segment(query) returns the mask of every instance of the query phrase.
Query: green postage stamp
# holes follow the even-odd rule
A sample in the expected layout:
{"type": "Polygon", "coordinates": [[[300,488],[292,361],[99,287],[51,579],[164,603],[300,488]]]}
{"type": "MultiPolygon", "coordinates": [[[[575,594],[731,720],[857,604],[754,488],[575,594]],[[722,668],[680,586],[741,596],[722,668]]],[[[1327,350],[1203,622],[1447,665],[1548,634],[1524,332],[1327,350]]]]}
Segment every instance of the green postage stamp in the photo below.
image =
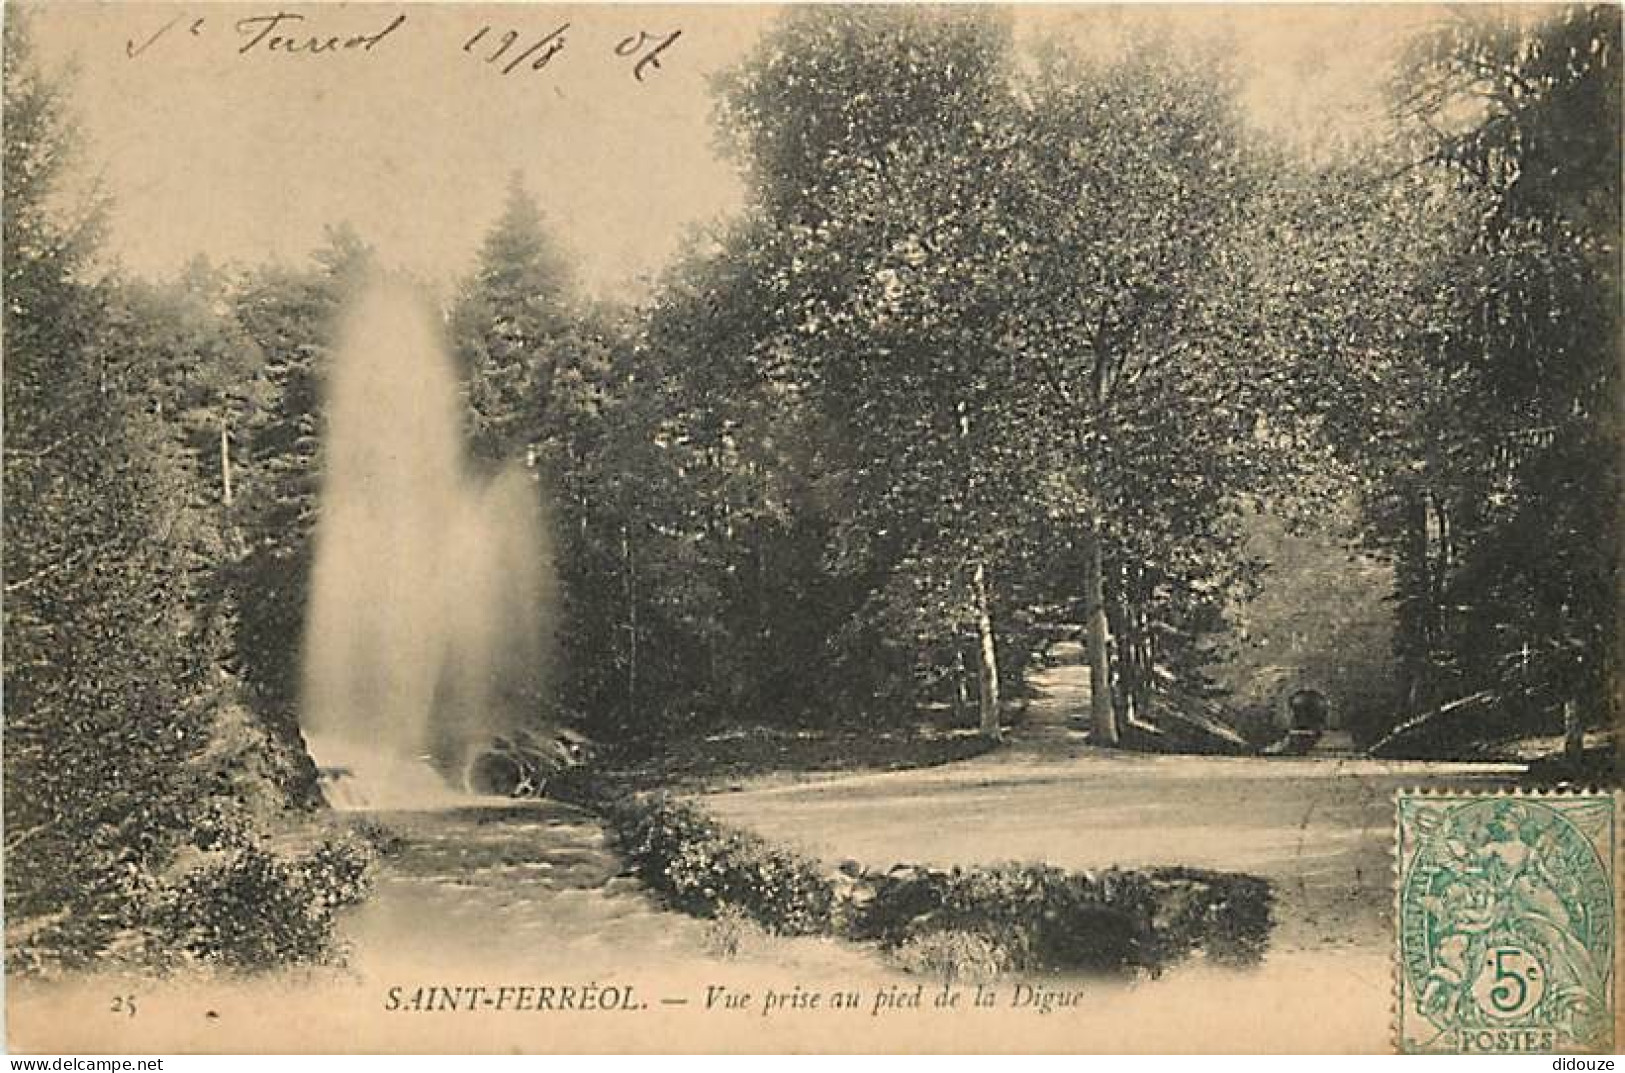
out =
{"type": "Polygon", "coordinates": [[[1398,1025],[1399,1049],[1415,1053],[1607,1052],[1613,1048],[1615,940],[1615,799],[1611,793],[1535,794],[1401,793],[1398,802],[1398,1025]]]}

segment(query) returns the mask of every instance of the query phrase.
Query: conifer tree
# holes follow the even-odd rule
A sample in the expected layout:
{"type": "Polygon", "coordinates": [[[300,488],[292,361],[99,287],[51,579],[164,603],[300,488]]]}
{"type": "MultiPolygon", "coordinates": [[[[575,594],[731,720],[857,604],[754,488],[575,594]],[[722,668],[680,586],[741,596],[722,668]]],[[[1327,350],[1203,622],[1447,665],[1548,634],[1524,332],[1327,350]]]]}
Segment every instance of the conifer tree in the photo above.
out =
{"type": "Polygon", "coordinates": [[[204,675],[210,661],[193,608],[194,589],[187,556],[196,519],[194,477],[165,429],[146,408],[146,370],[130,362],[105,313],[114,288],[97,276],[98,215],[64,220],[51,202],[72,156],[73,128],[65,112],[63,83],[41,72],[30,56],[27,18],[14,9],[6,20],[4,79],[5,486],[4,536],[6,901],[8,966],[33,965],[46,949],[69,960],[94,958],[118,932],[136,925],[158,873],[188,829],[197,791],[184,766],[203,744],[209,720],[204,675]]]}
{"type": "Polygon", "coordinates": [[[502,215],[488,233],[481,248],[476,269],[461,289],[450,320],[452,343],[465,373],[473,448],[479,456],[496,460],[523,455],[527,447],[542,438],[555,390],[554,379],[571,361],[569,350],[577,314],[569,268],[547,231],[542,213],[516,174],[511,181],[502,215]]]}

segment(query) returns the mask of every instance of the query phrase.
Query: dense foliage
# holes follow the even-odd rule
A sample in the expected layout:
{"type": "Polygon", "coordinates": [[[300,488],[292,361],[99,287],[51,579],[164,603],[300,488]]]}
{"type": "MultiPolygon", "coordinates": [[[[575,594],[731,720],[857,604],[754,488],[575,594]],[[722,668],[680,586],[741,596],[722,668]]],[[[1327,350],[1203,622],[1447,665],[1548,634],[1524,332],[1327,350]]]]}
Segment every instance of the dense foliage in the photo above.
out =
{"type": "Polygon", "coordinates": [[[357,839],[324,840],[305,854],[291,859],[252,842],[224,849],[188,871],[171,889],[166,889],[151,911],[151,944],[156,955],[168,963],[219,964],[238,969],[264,969],[292,963],[325,963],[343,955],[335,937],[337,913],[363,899],[370,886],[368,869],[374,853],[357,839]]]}
{"type": "Polygon", "coordinates": [[[896,946],[938,933],[982,936],[1004,967],[1017,970],[1108,970],[1141,969],[1155,972],[1198,952],[1221,964],[1254,963],[1268,946],[1273,895],[1267,882],[1249,875],[1182,868],[1072,872],[1046,865],[1010,864],[981,868],[941,870],[899,866],[882,875],[859,875],[852,886],[863,892],[861,904],[846,915],[846,933],[896,946]]]}
{"type": "Polygon", "coordinates": [[[1273,895],[1267,881],[1247,875],[1183,868],[1070,872],[1049,866],[1016,864],[944,870],[902,864],[880,873],[849,864],[836,870],[711,819],[695,806],[660,796],[614,797],[577,783],[574,795],[607,818],[637,875],[682,911],[709,917],[740,911],[772,934],[830,934],[882,944],[904,964],[930,971],[946,968],[963,971],[966,958],[997,970],[1159,971],[1198,952],[1219,963],[1251,963],[1261,956],[1271,935],[1273,895]],[[937,964],[946,950],[952,965],[937,964]]]}
{"type": "MultiPolygon", "coordinates": [[[[1415,43],[1397,105],[1403,149],[1416,162],[1375,197],[1352,199],[1390,241],[1384,279],[1359,295],[1366,316],[1339,318],[1369,340],[1375,314],[1388,314],[1374,353],[1342,352],[1365,426],[1338,429],[1340,447],[1364,468],[1367,532],[1397,561],[1397,636],[1413,730],[1436,724],[1430,747],[1448,751],[1468,741],[1564,729],[1574,750],[1586,725],[1612,726],[1618,714],[1612,670],[1617,650],[1619,455],[1620,16],[1615,8],[1555,8],[1534,24],[1506,11],[1457,18],[1415,43]]],[[[1342,271],[1369,258],[1351,246],[1332,256],[1342,271]]],[[[1356,295],[1332,289],[1332,302],[1350,303],[1356,295]]]]}
{"type": "MultiPolygon", "coordinates": [[[[139,883],[165,861],[183,835],[194,790],[171,777],[199,747],[209,714],[197,699],[206,682],[208,624],[196,615],[188,553],[199,525],[190,473],[144,404],[145,370],[130,367],[110,340],[104,311],[117,299],[109,284],[89,278],[96,237],[96,215],[62,221],[48,203],[68,152],[60,86],[14,61],[5,67],[5,484],[5,620],[7,917],[47,931],[73,929],[56,942],[90,955],[129,922],[139,883]],[[77,893],[72,912],[59,904],[63,889],[77,893]]],[[[22,26],[7,26],[11,55],[23,47],[22,26]]]]}
{"type": "Polygon", "coordinates": [[[211,409],[223,419],[240,401],[224,383],[238,358],[194,274],[171,291],[131,284],[99,270],[96,261],[100,208],[65,210],[59,196],[73,141],[62,85],[29,62],[27,20],[12,12],[5,25],[4,109],[5,572],[5,900],[8,964],[21,969],[118,957],[145,964],[169,958],[175,913],[215,938],[185,945],[197,959],[247,965],[315,958],[327,953],[321,917],[361,881],[367,857],[329,848],[307,857],[267,849],[268,826],[294,802],[287,791],[310,762],[245,715],[228,659],[238,624],[220,583],[236,537],[213,489],[211,409]],[[224,895],[246,878],[266,904],[245,928],[317,930],[250,941],[225,929],[234,910],[224,895]],[[234,861],[253,863],[253,875],[216,860],[229,842],[234,861]]]}
{"type": "Polygon", "coordinates": [[[649,804],[635,801],[601,805],[616,830],[619,847],[638,876],[683,911],[710,917],[729,905],[743,910],[765,928],[781,935],[823,934],[830,928],[832,891],[814,863],[750,833],[721,826],[691,806],[660,800],[649,804]]]}
{"type": "Polygon", "coordinates": [[[1402,71],[1392,139],[1314,166],[1267,147],[1245,124],[1222,44],[1204,50],[1140,25],[1107,60],[1054,52],[1018,71],[1007,26],[986,12],[796,11],[721,86],[717,121],[750,179],[752,210],[676,266],[617,360],[599,447],[617,470],[599,476],[596,592],[620,598],[593,635],[618,656],[621,684],[577,699],[616,736],[655,735],[713,720],[886,719],[935,700],[976,707],[991,737],[1030,660],[1064,621],[1083,624],[1094,678],[1092,725],[1101,742],[1211,692],[1212,639],[1259,579],[1242,546],[1250,513],[1261,507],[1303,525],[1345,513],[1352,492],[1363,543],[1394,561],[1403,707],[1362,716],[1367,741],[1413,715],[1471,713],[1430,747],[1543,731],[1565,710],[1571,723],[1609,724],[1614,579],[1615,427],[1617,152],[1600,117],[1618,100],[1617,19],[1603,9],[1564,9],[1537,21],[1464,16],[1420,39],[1402,71]],[[1487,97],[1490,110],[1463,124],[1462,97],[1487,97]]]}

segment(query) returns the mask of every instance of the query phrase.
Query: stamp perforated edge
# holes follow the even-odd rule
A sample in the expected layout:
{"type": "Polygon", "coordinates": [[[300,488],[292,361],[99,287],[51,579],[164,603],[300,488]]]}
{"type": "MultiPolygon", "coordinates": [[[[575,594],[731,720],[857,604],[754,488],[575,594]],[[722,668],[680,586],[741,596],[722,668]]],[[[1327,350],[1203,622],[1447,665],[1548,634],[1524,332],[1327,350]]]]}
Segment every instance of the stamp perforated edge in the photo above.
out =
{"type": "Polygon", "coordinates": [[[1531,787],[1506,786],[1469,789],[1419,785],[1412,787],[1400,786],[1393,793],[1394,827],[1391,843],[1392,919],[1393,933],[1389,948],[1391,971],[1389,1045],[1392,1054],[1410,1054],[1404,1047],[1404,965],[1401,953],[1401,884],[1403,857],[1401,812],[1403,799],[1421,797],[1482,799],[1500,797],[1535,798],[1607,798],[1613,809],[1613,843],[1609,861],[1614,917],[1614,962],[1611,983],[1615,1008],[1613,1042],[1617,1046],[1622,1037],[1619,1003],[1619,981],[1625,966],[1625,943],[1620,940],[1625,921],[1625,899],[1620,896],[1618,880],[1625,851],[1620,835],[1622,790],[1618,787],[1589,784],[1582,786],[1531,787]]]}

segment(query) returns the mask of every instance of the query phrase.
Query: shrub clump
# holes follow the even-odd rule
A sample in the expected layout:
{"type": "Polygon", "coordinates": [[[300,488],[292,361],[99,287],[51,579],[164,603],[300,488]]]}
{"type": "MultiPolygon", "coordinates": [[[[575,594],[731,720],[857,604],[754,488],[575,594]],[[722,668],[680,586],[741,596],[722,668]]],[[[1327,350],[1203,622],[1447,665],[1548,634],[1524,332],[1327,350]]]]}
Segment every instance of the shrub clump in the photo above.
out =
{"type": "Polygon", "coordinates": [[[362,901],[370,889],[373,865],[380,852],[363,832],[343,832],[316,839],[308,826],[283,826],[279,834],[269,834],[251,805],[221,797],[207,797],[191,812],[189,839],[169,850],[162,867],[144,868],[130,862],[108,868],[105,883],[120,909],[116,919],[84,922],[67,909],[7,928],[7,962],[19,972],[49,975],[91,966],[157,974],[195,966],[250,972],[286,966],[342,964],[345,954],[335,935],[340,911],[362,901]]]}
{"type": "Polygon", "coordinates": [[[406,839],[394,829],[371,817],[361,817],[350,823],[350,830],[352,834],[370,847],[378,857],[389,857],[397,855],[407,847],[406,839]]]}
{"type": "Polygon", "coordinates": [[[714,917],[726,907],[736,907],[771,933],[783,935],[826,934],[830,929],[832,889],[817,864],[752,834],[725,827],[688,805],[657,798],[618,805],[608,810],[623,852],[640,879],[666,896],[675,907],[697,916],[714,917]]]}
{"type": "Polygon", "coordinates": [[[767,937],[766,932],[752,917],[736,906],[724,906],[707,924],[704,943],[707,953],[723,960],[733,960],[745,952],[757,950],[767,937]]]}
{"type": "Polygon", "coordinates": [[[1144,875],[1130,872],[1069,873],[1050,866],[1009,865],[941,871],[908,865],[859,879],[874,887],[863,912],[853,915],[849,925],[853,936],[896,947],[934,932],[958,932],[978,935],[1003,952],[1011,969],[1022,970],[1061,968],[1112,970],[1138,966],[1157,968],[1159,963],[1150,921],[1156,907],[1144,875]]]}
{"type": "Polygon", "coordinates": [[[1258,961],[1272,929],[1272,891],[1266,880],[1250,875],[1181,867],[1131,870],[1066,871],[1049,865],[1015,864],[942,870],[904,864],[879,873],[849,861],[834,871],[755,835],[722,825],[692,805],[661,796],[611,795],[595,788],[589,779],[569,782],[571,799],[600,813],[615,831],[621,850],[637,875],[678,909],[709,919],[740,912],[769,932],[781,935],[833,935],[881,944],[906,970],[976,980],[1005,971],[1146,971],[1155,974],[1192,954],[1235,966],[1258,961]]]}
{"type": "Polygon", "coordinates": [[[1165,958],[1180,958],[1199,950],[1212,962],[1243,967],[1258,962],[1267,947],[1273,923],[1273,892],[1267,880],[1252,875],[1183,867],[1165,867],[1151,870],[1149,874],[1156,897],[1157,911],[1152,924],[1165,958]]]}
{"type": "Polygon", "coordinates": [[[295,964],[323,964],[338,961],[342,953],[334,938],[338,911],[362,901],[370,888],[371,866],[377,852],[358,836],[329,837],[302,852],[278,852],[256,837],[218,842],[177,862],[177,869],[155,893],[147,930],[150,946],[181,962],[253,971],[295,964]]]}
{"type": "Polygon", "coordinates": [[[947,986],[963,983],[985,983],[994,980],[1010,967],[1009,953],[983,934],[939,929],[906,939],[892,951],[892,960],[906,972],[935,978],[947,986]]]}
{"type": "Polygon", "coordinates": [[[1110,972],[1141,968],[1154,973],[1198,951],[1218,961],[1235,964],[1256,960],[1269,941],[1271,894],[1267,881],[1250,876],[1182,868],[1069,872],[1049,865],[1007,864],[982,868],[939,870],[903,865],[883,874],[865,872],[852,878],[845,923],[848,935],[897,949],[936,933],[976,935],[998,952],[1006,967],[1022,971],[1067,969],[1110,972]]]}

